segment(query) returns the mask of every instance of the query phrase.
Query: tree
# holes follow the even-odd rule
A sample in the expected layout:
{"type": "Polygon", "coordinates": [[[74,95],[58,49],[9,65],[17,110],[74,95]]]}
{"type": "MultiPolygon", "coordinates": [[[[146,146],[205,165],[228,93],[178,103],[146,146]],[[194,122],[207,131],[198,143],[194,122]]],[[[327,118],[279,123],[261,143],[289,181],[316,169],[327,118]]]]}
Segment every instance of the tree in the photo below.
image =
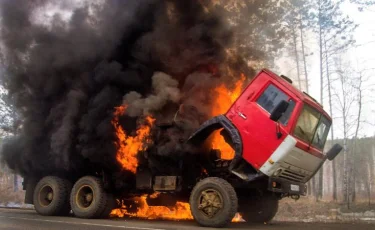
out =
{"type": "MultiPolygon", "coordinates": [[[[318,37],[319,55],[320,77],[320,103],[324,105],[324,90],[325,84],[328,92],[328,100],[330,115],[333,116],[332,101],[332,90],[331,67],[333,63],[333,60],[340,51],[353,44],[352,34],[356,27],[356,25],[346,16],[344,16],[340,8],[343,0],[338,1],[328,0],[317,0],[317,8],[312,11],[310,19],[312,25],[318,37]]],[[[333,182],[334,186],[333,199],[336,200],[337,198],[336,166],[334,161],[332,162],[333,182]]],[[[323,172],[321,169],[319,172],[318,200],[322,198],[323,190],[323,172]]],[[[331,128],[331,139],[334,140],[334,127],[331,128]]]]}
{"type": "Polygon", "coordinates": [[[356,4],[358,6],[358,10],[361,11],[365,11],[363,10],[367,9],[372,6],[375,5],[375,0],[350,0],[350,2],[356,4]]]}
{"type": "Polygon", "coordinates": [[[269,66],[273,66],[276,59],[279,55],[280,52],[284,47],[285,40],[289,38],[289,34],[285,33],[284,18],[286,14],[285,8],[275,0],[265,0],[261,1],[245,0],[233,0],[229,1],[223,0],[218,1],[212,1],[212,8],[218,11],[222,17],[226,18],[228,23],[232,27],[235,39],[230,51],[237,54],[243,58],[245,62],[249,64],[256,69],[265,66],[265,62],[269,66]]]}
{"type": "Polygon", "coordinates": [[[309,13],[312,6],[311,2],[300,0],[288,0],[288,12],[290,12],[290,23],[291,31],[287,31],[292,34],[293,40],[293,45],[295,48],[295,58],[297,65],[297,73],[299,81],[300,88],[302,91],[301,81],[306,81],[305,82],[304,89],[308,94],[309,90],[309,84],[307,62],[307,58],[308,54],[306,52],[306,38],[305,31],[309,24],[309,13]],[[302,80],[302,74],[305,78],[302,80]],[[302,71],[299,66],[303,67],[302,71]]]}
{"type": "Polygon", "coordinates": [[[295,65],[297,76],[298,87],[301,91],[302,89],[301,72],[300,64],[301,60],[300,59],[299,38],[299,33],[298,29],[299,23],[299,12],[297,7],[296,6],[299,1],[295,1],[291,0],[293,1],[287,1],[286,0],[284,8],[289,9],[287,14],[285,18],[286,26],[286,30],[287,34],[290,34],[290,38],[288,40],[287,46],[290,50],[289,49],[289,54],[290,52],[293,60],[294,60],[296,67],[295,65]]]}
{"type": "Polygon", "coordinates": [[[353,139],[353,143],[351,151],[353,152],[353,162],[354,160],[352,187],[352,201],[355,202],[356,198],[356,184],[357,178],[362,178],[359,180],[362,180],[367,192],[368,199],[369,205],[371,202],[371,189],[372,179],[374,172],[374,160],[373,156],[369,150],[373,150],[373,148],[366,148],[366,143],[362,143],[364,142],[359,139],[359,134],[363,123],[371,124],[365,120],[362,119],[363,110],[363,106],[366,102],[365,95],[370,95],[374,88],[374,85],[369,84],[370,79],[373,75],[375,68],[362,67],[363,62],[360,62],[357,58],[356,65],[353,71],[355,76],[352,83],[353,87],[356,91],[357,98],[356,102],[358,109],[356,125],[354,134],[353,139]]]}
{"type": "MultiPolygon", "coordinates": [[[[13,106],[9,103],[9,99],[7,96],[7,92],[2,85],[6,83],[2,80],[5,73],[1,71],[0,72],[0,140],[7,136],[14,135],[19,131],[21,125],[20,118],[16,111],[14,106],[13,106]]],[[[14,192],[18,192],[18,176],[15,174],[13,174],[13,184],[14,192]]],[[[7,169],[5,165],[1,167],[7,169]]],[[[7,171],[5,174],[8,175],[7,171]]],[[[1,57],[2,61],[4,60],[1,57]]],[[[1,147],[1,142],[0,145],[1,147]]]]}
{"type": "Polygon", "coordinates": [[[336,119],[340,119],[342,123],[343,139],[343,155],[344,159],[343,166],[344,170],[343,181],[343,187],[344,201],[347,205],[348,209],[355,198],[356,177],[357,179],[356,171],[358,167],[355,167],[357,159],[361,159],[356,155],[362,155],[357,152],[358,146],[357,141],[362,120],[362,111],[364,78],[362,74],[354,70],[350,62],[344,61],[342,57],[335,58],[336,69],[335,73],[338,83],[332,88],[335,101],[335,105],[334,109],[341,115],[336,119]],[[349,142],[351,143],[349,148],[349,142]]]}
{"type": "MultiPolygon", "coordinates": [[[[1,81],[1,76],[0,78],[0,137],[2,137],[16,134],[19,130],[21,123],[20,118],[17,113],[14,107],[9,102],[9,98],[7,98],[7,93],[5,89],[3,87],[3,81],[1,81]]],[[[5,74],[3,73],[0,72],[0,74],[5,74]]]]}
{"type": "Polygon", "coordinates": [[[305,78],[305,84],[306,92],[309,93],[309,82],[307,66],[307,61],[306,59],[307,55],[305,51],[306,50],[305,43],[305,32],[306,24],[303,22],[306,21],[306,16],[308,11],[306,9],[308,8],[306,7],[303,8],[301,8],[300,15],[300,21],[299,19],[300,27],[299,25],[300,35],[301,49],[302,53],[304,70],[305,78]],[[305,17],[305,21],[304,19],[305,17]]]}

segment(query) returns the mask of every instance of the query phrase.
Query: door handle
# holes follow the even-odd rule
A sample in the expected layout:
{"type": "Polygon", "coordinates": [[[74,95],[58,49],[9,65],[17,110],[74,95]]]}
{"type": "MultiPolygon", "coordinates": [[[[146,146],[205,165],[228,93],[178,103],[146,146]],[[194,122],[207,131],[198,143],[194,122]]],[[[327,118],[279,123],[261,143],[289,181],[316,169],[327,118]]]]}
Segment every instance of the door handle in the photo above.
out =
{"type": "Polygon", "coordinates": [[[247,119],[246,115],[242,114],[244,113],[238,112],[238,115],[242,118],[246,120],[247,119]]]}

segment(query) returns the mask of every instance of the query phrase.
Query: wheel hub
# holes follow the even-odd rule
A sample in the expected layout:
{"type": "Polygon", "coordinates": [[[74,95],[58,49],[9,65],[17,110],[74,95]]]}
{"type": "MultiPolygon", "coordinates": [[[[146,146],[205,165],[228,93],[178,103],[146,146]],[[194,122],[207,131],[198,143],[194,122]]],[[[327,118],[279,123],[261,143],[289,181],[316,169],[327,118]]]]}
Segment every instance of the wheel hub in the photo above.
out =
{"type": "Polygon", "coordinates": [[[53,192],[49,192],[47,195],[47,200],[52,201],[53,199],[53,192]]]}
{"type": "Polygon", "coordinates": [[[222,209],[223,205],[223,200],[221,194],[217,191],[213,189],[208,189],[203,191],[202,190],[201,196],[200,194],[198,205],[199,203],[198,208],[202,213],[210,218],[214,216],[222,209]]]}
{"type": "Polygon", "coordinates": [[[46,185],[42,187],[39,192],[39,203],[40,205],[45,207],[50,205],[52,203],[54,194],[53,195],[53,190],[51,186],[50,185],[46,185]]]}
{"type": "Polygon", "coordinates": [[[85,198],[86,202],[92,202],[93,198],[93,194],[91,193],[90,193],[86,195],[85,198]]]}
{"type": "Polygon", "coordinates": [[[89,208],[94,200],[94,193],[92,188],[88,185],[83,185],[78,191],[76,195],[76,204],[81,208],[89,208]]]}

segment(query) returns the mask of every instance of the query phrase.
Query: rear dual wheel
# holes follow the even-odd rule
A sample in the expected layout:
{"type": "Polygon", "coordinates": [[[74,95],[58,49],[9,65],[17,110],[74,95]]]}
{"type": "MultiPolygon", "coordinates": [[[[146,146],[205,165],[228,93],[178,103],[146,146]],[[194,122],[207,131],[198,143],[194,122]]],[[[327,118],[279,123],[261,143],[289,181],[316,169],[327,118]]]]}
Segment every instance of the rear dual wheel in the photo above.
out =
{"type": "Polygon", "coordinates": [[[89,219],[96,218],[103,218],[108,217],[110,213],[115,206],[115,200],[112,194],[105,193],[104,187],[102,181],[98,178],[91,176],[85,176],[80,179],[75,183],[71,192],[70,199],[70,204],[73,212],[76,217],[89,219]]]}
{"type": "Polygon", "coordinates": [[[72,209],[75,216],[82,218],[104,218],[108,217],[113,208],[116,206],[116,202],[112,194],[106,193],[104,190],[103,182],[98,178],[90,176],[83,177],[77,181],[74,185],[68,180],[54,176],[48,176],[41,179],[37,184],[34,191],[33,198],[34,207],[38,214],[49,216],[65,216],[69,214],[72,209]]]}
{"type": "Polygon", "coordinates": [[[71,182],[65,179],[54,176],[48,176],[41,179],[37,184],[34,191],[33,198],[34,207],[37,212],[42,215],[49,216],[64,216],[68,215],[70,211],[69,196],[72,186],[71,182]]]}

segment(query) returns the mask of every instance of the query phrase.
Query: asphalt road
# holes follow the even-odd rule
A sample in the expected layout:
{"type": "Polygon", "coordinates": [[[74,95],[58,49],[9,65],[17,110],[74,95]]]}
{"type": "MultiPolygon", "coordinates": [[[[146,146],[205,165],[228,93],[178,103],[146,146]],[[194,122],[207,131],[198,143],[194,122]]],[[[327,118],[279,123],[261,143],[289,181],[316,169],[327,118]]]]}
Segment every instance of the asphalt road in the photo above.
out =
{"type": "MultiPolygon", "coordinates": [[[[0,230],[67,230],[65,229],[72,230],[113,230],[117,229],[134,230],[184,230],[209,229],[207,228],[198,227],[194,221],[156,221],[128,219],[89,220],[81,219],[70,217],[48,217],[40,216],[32,210],[8,209],[0,209],[0,230]]],[[[245,223],[232,223],[227,229],[242,229],[261,230],[265,229],[280,230],[323,230],[327,229],[334,230],[343,230],[347,229],[364,230],[375,230],[375,224],[354,223],[336,224],[312,223],[275,223],[264,225],[252,225],[245,223]]]]}

